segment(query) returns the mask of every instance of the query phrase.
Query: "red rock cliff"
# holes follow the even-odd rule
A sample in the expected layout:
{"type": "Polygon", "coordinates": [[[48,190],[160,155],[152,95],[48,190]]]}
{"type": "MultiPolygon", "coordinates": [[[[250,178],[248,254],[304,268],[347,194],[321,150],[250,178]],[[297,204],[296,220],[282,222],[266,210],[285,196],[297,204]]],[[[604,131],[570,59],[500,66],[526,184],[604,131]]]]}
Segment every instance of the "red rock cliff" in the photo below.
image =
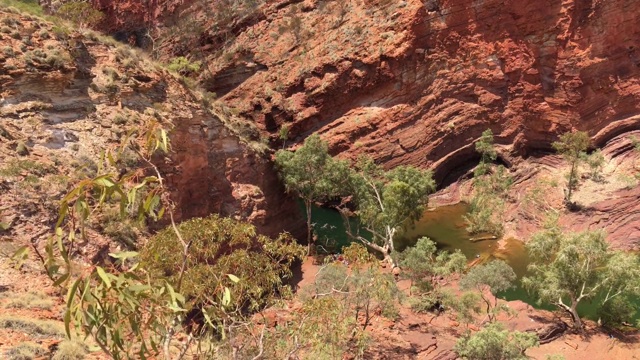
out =
{"type": "MultiPolygon", "coordinates": [[[[504,155],[508,162],[511,155],[527,155],[537,150],[546,150],[559,133],[573,128],[588,130],[599,146],[615,135],[638,127],[640,52],[640,4],[631,0],[500,1],[416,0],[398,2],[369,0],[348,2],[288,1],[269,2],[261,6],[250,17],[255,21],[234,22],[236,34],[222,43],[210,21],[197,15],[202,8],[193,1],[162,1],[149,3],[150,10],[134,12],[140,16],[157,15],[164,19],[191,17],[203,26],[197,36],[206,56],[208,70],[202,74],[201,82],[270,134],[276,143],[278,129],[285,124],[290,127],[292,136],[297,142],[317,130],[331,141],[333,151],[348,154],[368,153],[389,166],[404,163],[434,167],[440,180],[474,156],[471,143],[488,126],[498,135],[497,142],[507,146],[504,155]],[[302,26],[291,26],[293,18],[299,19],[302,26]]],[[[113,1],[103,6],[119,14],[121,9],[134,9],[132,1],[113,1]]],[[[169,39],[164,51],[179,50],[180,44],[169,39]]]]}

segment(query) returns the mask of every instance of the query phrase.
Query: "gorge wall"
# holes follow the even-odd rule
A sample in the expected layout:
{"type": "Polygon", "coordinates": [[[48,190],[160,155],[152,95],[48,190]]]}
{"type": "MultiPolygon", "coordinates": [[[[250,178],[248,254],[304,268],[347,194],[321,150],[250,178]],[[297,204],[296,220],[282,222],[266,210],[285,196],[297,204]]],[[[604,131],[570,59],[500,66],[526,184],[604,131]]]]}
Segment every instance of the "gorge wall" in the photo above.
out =
{"type": "MultiPolygon", "coordinates": [[[[352,156],[365,152],[390,167],[401,163],[434,167],[439,181],[474,157],[472,142],[484,129],[491,128],[505,149],[503,155],[508,162],[548,149],[559,133],[572,129],[587,130],[598,147],[616,135],[638,127],[640,87],[637,80],[640,70],[640,4],[633,0],[495,1],[427,0],[393,1],[377,0],[338,2],[328,1],[269,1],[248,13],[240,4],[243,17],[230,24],[234,32],[223,45],[214,21],[203,16],[203,1],[152,1],[136,12],[132,1],[114,1],[99,5],[111,15],[110,25],[146,20],[148,24],[174,24],[176,18],[189,18],[200,25],[197,37],[207,68],[201,76],[200,82],[271,135],[275,144],[279,127],[288,126],[294,142],[300,142],[311,132],[320,132],[332,145],[332,152],[352,156]]],[[[163,56],[168,58],[181,52],[180,36],[174,32],[164,43],[163,56]]]]}
{"type": "MultiPolygon", "coordinates": [[[[478,162],[473,143],[487,127],[493,129],[502,163],[519,166],[526,158],[547,154],[559,134],[572,130],[588,131],[595,147],[604,147],[610,140],[640,128],[640,2],[633,0],[494,1],[430,0],[389,1],[385,0],[336,1],[290,0],[260,2],[256,8],[248,1],[207,2],[196,0],[138,2],[119,0],[95,3],[109,15],[102,26],[113,31],[148,32],[156,41],[153,46],[157,56],[167,61],[176,56],[188,54],[191,59],[204,61],[198,82],[241,116],[255,123],[275,147],[283,146],[278,134],[283,126],[289,129],[288,147],[301,143],[310,133],[317,132],[330,142],[332,154],[350,158],[366,153],[389,168],[402,163],[433,168],[440,185],[450,184],[478,162]],[[218,14],[229,15],[224,27],[218,14]]],[[[633,212],[626,221],[635,233],[640,223],[633,212]]],[[[611,208],[611,204],[600,204],[598,208],[611,208]]],[[[629,235],[628,226],[620,235],[629,235]]]]}

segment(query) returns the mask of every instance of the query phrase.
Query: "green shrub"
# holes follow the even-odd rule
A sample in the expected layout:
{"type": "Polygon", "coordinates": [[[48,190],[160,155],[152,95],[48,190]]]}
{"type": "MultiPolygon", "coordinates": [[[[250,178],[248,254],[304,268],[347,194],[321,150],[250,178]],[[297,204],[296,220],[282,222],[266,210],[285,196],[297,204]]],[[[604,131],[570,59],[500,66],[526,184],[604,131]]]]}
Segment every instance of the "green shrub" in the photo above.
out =
{"type": "Polygon", "coordinates": [[[22,12],[23,12],[39,16],[43,16],[43,9],[39,4],[38,0],[0,0],[0,5],[5,8],[9,12],[16,14],[22,12]]]}
{"type": "Polygon", "coordinates": [[[48,30],[43,28],[38,32],[38,36],[42,39],[48,39],[50,38],[50,34],[48,30]]]}
{"type": "Polygon", "coordinates": [[[4,46],[2,50],[2,51],[5,56],[11,57],[15,55],[15,53],[12,47],[10,46],[4,46]]]}
{"type": "Polygon", "coordinates": [[[125,125],[128,121],[128,120],[126,116],[122,114],[117,114],[114,116],[113,123],[116,125],[125,125]]]}
{"type": "Polygon", "coordinates": [[[529,347],[535,347],[539,345],[537,335],[533,333],[515,331],[511,332],[505,329],[503,325],[499,323],[492,323],[487,326],[478,332],[473,334],[468,334],[459,339],[454,348],[456,352],[462,359],[477,360],[525,360],[529,358],[524,353],[529,347]]]}
{"type": "Polygon", "coordinates": [[[25,156],[29,155],[29,151],[28,148],[24,142],[20,141],[19,141],[16,148],[16,152],[21,156],[25,156]]]}
{"type": "Polygon", "coordinates": [[[19,24],[19,21],[16,19],[12,17],[6,17],[1,20],[1,23],[6,26],[14,27],[15,25],[19,24]]]}
{"type": "Polygon", "coordinates": [[[108,76],[109,79],[113,81],[121,79],[118,73],[114,68],[110,67],[107,66],[102,69],[102,73],[108,76]]]}
{"type": "Polygon", "coordinates": [[[44,51],[40,49],[34,49],[36,50],[29,51],[24,54],[24,59],[27,64],[32,66],[43,65],[47,65],[54,69],[62,69],[65,65],[71,61],[70,57],[66,54],[64,54],[59,50],[54,50],[44,51]]]}
{"type": "Polygon", "coordinates": [[[133,50],[127,46],[123,45],[118,45],[115,51],[116,61],[120,63],[127,69],[133,69],[140,61],[138,54],[133,50]]]}
{"type": "Polygon", "coordinates": [[[57,40],[63,40],[67,39],[70,33],[69,29],[63,26],[54,26],[52,30],[54,35],[57,40]]]}
{"type": "Polygon", "coordinates": [[[633,319],[637,311],[637,309],[632,300],[627,296],[618,296],[605,303],[599,311],[599,315],[603,325],[610,327],[616,327],[620,326],[625,322],[630,320],[628,319],[633,319]]]}
{"type": "Polygon", "coordinates": [[[199,61],[195,62],[190,62],[185,56],[181,56],[173,59],[167,67],[170,71],[176,72],[182,75],[187,75],[187,74],[199,71],[203,63],[199,61]]]}
{"type": "Polygon", "coordinates": [[[98,226],[101,228],[104,234],[124,245],[128,248],[132,249],[137,247],[137,243],[139,230],[138,229],[140,225],[136,220],[126,216],[124,217],[120,215],[119,209],[113,208],[104,211],[104,215],[100,217],[98,226]]]}
{"type": "MultiPolygon", "coordinates": [[[[292,276],[290,267],[293,261],[302,257],[304,250],[289,234],[284,233],[274,239],[257,234],[254,225],[213,215],[206,218],[196,218],[180,223],[179,229],[184,239],[189,239],[190,246],[180,291],[187,299],[190,307],[194,308],[211,304],[211,297],[223,283],[225,274],[233,274],[241,280],[230,287],[233,308],[254,311],[267,304],[277,292],[286,291],[283,280],[292,276]]],[[[166,279],[173,284],[177,284],[182,262],[183,248],[172,229],[168,228],[151,238],[141,252],[141,265],[149,270],[153,276],[166,279]]],[[[209,314],[213,317],[223,314],[209,314]]]]}
{"type": "Polygon", "coordinates": [[[0,169],[0,177],[9,177],[18,176],[22,174],[23,172],[41,177],[56,170],[51,167],[46,165],[35,161],[29,160],[21,160],[13,159],[4,167],[0,169]]]}
{"type": "Polygon", "coordinates": [[[48,53],[47,51],[45,60],[48,65],[55,69],[59,69],[63,68],[66,64],[70,62],[71,60],[67,55],[62,53],[58,50],[54,50],[49,52],[48,53]]]}
{"type": "Polygon", "coordinates": [[[77,176],[80,178],[92,178],[96,176],[98,171],[98,166],[96,162],[89,157],[85,155],[81,155],[77,160],[72,163],[72,165],[76,170],[77,176]]]}
{"type": "Polygon", "coordinates": [[[56,15],[62,18],[70,21],[82,27],[86,26],[91,27],[99,23],[105,16],[99,11],[93,8],[89,2],[69,2],[64,4],[57,10],[56,15]]]}

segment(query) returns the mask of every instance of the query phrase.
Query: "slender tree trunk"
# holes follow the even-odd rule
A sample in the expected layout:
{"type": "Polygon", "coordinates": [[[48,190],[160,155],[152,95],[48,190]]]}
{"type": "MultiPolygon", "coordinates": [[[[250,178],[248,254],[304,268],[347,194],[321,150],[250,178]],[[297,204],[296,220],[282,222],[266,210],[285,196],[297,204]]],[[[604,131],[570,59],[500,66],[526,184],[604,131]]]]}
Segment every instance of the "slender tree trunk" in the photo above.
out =
{"type": "Polygon", "coordinates": [[[307,240],[308,244],[307,255],[308,257],[311,253],[311,249],[313,241],[312,242],[312,237],[311,220],[312,204],[310,200],[304,200],[306,209],[307,225],[307,240]]]}
{"type": "Polygon", "coordinates": [[[565,311],[571,316],[573,323],[573,328],[577,330],[582,330],[583,325],[578,313],[577,310],[578,301],[574,299],[571,300],[571,305],[565,305],[562,300],[563,299],[559,299],[559,301],[555,304],[565,311]]]}
{"type": "Polygon", "coordinates": [[[362,238],[358,238],[364,245],[373,250],[379,253],[383,256],[383,261],[384,261],[391,265],[392,269],[398,266],[391,256],[391,248],[390,250],[388,243],[383,246],[378,245],[371,242],[362,238]]]}
{"type": "Polygon", "coordinates": [[[570,205],[573,190],[576,168],[577,159],[572,162],[572,166],[570,172],[567,196],[566,199],[566,203],[570,205]]]}
{"type": "Polygon", "coordinates": [[[489,322],[493,322],[494,320],[494,318],[491,309],[491,304],[490,299],[486,298],[483,293],[481,289],[480,291],[482,300],[486,303],[486,311],[489,322]]]}
{"type": "Polygon", "coordinates": [[[572,318],[574,324],[574,328],[582,330],[583,326],[583,325],[579,316],[577,312],[577,305],[578,303],[572,300],[572,304],[570,308],[570,314],[572,318]]]}
{"type": "Polygon", "coordinates": [[[387,246],[384,247],[385,250],[383,254],[384,256],[384,261],[388,263],[391,267],[392,269],[398,267],[398,266],[394,259],[392,258],[391,253],[392,252],[390,248],[387,246]]]}

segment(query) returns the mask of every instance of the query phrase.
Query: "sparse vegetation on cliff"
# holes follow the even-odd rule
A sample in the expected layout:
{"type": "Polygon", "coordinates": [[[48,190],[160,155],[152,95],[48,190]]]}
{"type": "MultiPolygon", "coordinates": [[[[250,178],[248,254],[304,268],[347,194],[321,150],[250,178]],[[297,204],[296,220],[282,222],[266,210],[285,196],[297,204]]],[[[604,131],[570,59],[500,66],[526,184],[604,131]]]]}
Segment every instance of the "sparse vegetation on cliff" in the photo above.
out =
{"type": "Polygon", "coordinates": [[[473,194],[469,203],[469,209],[468,214],[464,216],[467,223],[467,231],[473,234],[489,233],[495,236],[501,236],[503,231],[505,203],[508,198],[508,190],[513,181],[508,170],[502,165],[496,165],[492,163],[497,159],[497,153],[494,147],[494,142],[492,130],[488,129],[482,133],[482,135],[475,144],[476,151],[480,154],[481,158],[479,163],[474,170],[473,189],[473,194]]]}
{"type": "Polygon", "coordinates": [[[586,152],[590,143],[590,139],[587,133],[582,131],[577,131],[575,132],[568,132],[561,135],[559,140],[553,143],[554,148],[570,165],[570,169],[567,178],[567,184],[565,192],[565,202],[568,207],[572,207],[574,205],[571,201],[573,193],[579,182],[579,165],[586,157],[586,152]]]}

